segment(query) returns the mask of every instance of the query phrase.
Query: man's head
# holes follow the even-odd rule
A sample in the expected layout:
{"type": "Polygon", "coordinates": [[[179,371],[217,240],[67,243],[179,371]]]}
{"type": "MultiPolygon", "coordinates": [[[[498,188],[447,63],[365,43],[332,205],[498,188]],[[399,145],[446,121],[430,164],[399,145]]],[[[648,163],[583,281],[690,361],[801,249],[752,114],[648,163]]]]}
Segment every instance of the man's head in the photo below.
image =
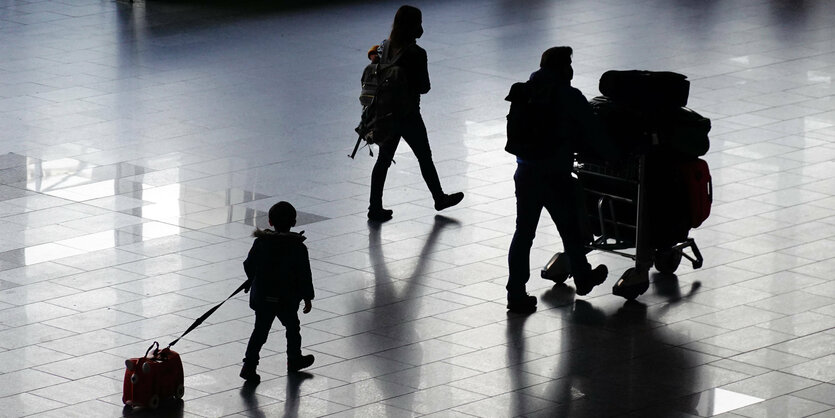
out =
{"type": "Polygon", "coordinates": [[[558,72],[561,77],[569,81],[573,78],[573,68],[571,67],[573,50],[568,46],[559,46],[550,48],[543,52],[541,59],[540,66],[542,68],[558,72]]]}
{"type": "Polygon", "coordinates": [[[286,232],[290,230],[290,228],[296,224],[296,210],[291,204],[285,201],[280,201],[271,207],[268,214],[269,222],[270,225],[275,227],[277,232],[286,232]]]}

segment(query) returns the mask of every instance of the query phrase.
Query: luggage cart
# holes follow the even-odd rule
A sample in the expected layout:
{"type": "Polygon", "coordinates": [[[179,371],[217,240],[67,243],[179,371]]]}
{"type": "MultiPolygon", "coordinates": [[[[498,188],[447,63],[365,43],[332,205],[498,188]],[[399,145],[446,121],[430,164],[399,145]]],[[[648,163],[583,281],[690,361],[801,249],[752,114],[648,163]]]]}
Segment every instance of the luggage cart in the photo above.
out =
{"type": "MultiPolygon", "coordinates": [[[[635,265],[624,272],[613,287],[613,294],[632,300],[644,293],[649,287],[649,269],[654,265],[660,273],[671,274],[675,272],[683,257],[690,261],[695,270],[703,265],[703,258],[694,240],[688,237],[688,227],[676,237],[665,239],[661,244],[651,236],[648,202],[647,164],[650,157],[646,151],[631,155],[622,161],[606,161],[580,155],[575,156],[574,172],[583,190],[587,216],[582,222],[587,221],[590,230],[587,235],[590,241],[585,247],[590,251],[597,250],[615,254],[635,260],[635,265]],[[692,251],[692,256],[684,251],[688,248],[692,251]],[[624,251],[634,248],[634,252],[624,251]]],[[[542,278],[562,283],[571,275],[567,256],[557,252],[541,271],[542,278]]]]}

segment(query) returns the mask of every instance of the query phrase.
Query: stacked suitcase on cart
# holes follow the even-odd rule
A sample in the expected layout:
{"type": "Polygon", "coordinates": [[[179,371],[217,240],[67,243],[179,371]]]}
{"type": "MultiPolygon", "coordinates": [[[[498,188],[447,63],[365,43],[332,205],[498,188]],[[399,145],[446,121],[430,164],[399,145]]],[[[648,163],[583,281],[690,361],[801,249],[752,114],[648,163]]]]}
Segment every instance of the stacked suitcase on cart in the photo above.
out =
{"type": "MultiPolygon", "coordinates": [[[[616,253],[634,259],[636,266],[626,271],[614,286],[613,293],[632,300],[649,288],[648,272],[653,265],[660,273],[673,274],[684,257],[691,261],[694,268],[700,268],[703,260],[694,240],[688,237],[690,229],[699,226],[708,216],[712,199],[712,187],[707,163],[699,158],[709,150],[710,120],[685,107],[689,96],[689,82],[685,76],[674,72],[626,71],[608,71],[600,78],[600,92],[604,95],[591,99],[590,103],[614,146],[623,157],[616,161],[602,159],[587,153],[577,153],[575,171],[583,190],[588,224],[592,238],[590,249],[616,253]],[[621,251],[634,247],[634,253],[621,251]],[[693,256],[684,251],[689,248],[693,256]]],[[[567,277],[558,273],[557,254],[542,271],[543,278],[567,277]]]]}

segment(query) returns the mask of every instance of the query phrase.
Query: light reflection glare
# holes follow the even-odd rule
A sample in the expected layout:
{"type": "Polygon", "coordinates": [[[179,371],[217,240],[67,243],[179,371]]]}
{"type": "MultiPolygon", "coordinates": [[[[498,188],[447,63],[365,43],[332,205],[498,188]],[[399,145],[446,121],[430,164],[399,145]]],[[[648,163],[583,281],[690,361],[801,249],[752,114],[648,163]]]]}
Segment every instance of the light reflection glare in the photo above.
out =
{"type": "Polygon", "coordinates": [[[699,416],[707,417],[716,415],[757,403],[763,401],[764,399],[759,398],[718,388],[703,392],[698,395],[698,403],[695,408],[699,416]]]}
{"type": "Polygon", "coordinates": [[[31,265],[43,262],[55,260],[84,253],[85,251],[68,247],[54,243],[47,243],[23,248],[22,254],[23,260],[22,260],[25,265],[31,265]]]}
{"type": "Polygon", "coordinates": [[[750,57],[748,56],[739,56],[741,57],[737,57],[731,58],[731,61],[734,62],[746,65],[750,65],[750,57]]]}

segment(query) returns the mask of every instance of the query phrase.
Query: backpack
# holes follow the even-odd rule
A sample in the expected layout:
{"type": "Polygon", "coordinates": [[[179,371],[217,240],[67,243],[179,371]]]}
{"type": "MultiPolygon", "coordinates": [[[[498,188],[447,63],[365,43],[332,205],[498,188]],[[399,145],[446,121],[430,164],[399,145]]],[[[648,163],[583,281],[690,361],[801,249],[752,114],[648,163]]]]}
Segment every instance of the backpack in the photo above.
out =
{"type": "Polygon", "coordinates": [[[518,157],[526,159],[539,159],[549,156],[555,147],[558,135],[556,130],[558,110],[557,106],[548,99],[548,95],[539,94],[534,91],[535,87],[529,82],[517,82],[512,85],[510,91],[505,100],[510,102],[510,108],[507,118],[507,142],[504,150],[518,157]]]}
{"type": "Polygon", "coordinates": [[[404,49],[397,56],[391,57],[387,41],[383,41],[380,47],[380,62],[376,64],[371,64],[365,69],[362,79],[362,90],[360,96],[360,102],[364,105],[359,125],[355,130],[363,140],[370,144],[381,144],[395,135],[395,128],[407,108],[408,91],[409,86],[406,75],[398,63],[404,49]]]}

